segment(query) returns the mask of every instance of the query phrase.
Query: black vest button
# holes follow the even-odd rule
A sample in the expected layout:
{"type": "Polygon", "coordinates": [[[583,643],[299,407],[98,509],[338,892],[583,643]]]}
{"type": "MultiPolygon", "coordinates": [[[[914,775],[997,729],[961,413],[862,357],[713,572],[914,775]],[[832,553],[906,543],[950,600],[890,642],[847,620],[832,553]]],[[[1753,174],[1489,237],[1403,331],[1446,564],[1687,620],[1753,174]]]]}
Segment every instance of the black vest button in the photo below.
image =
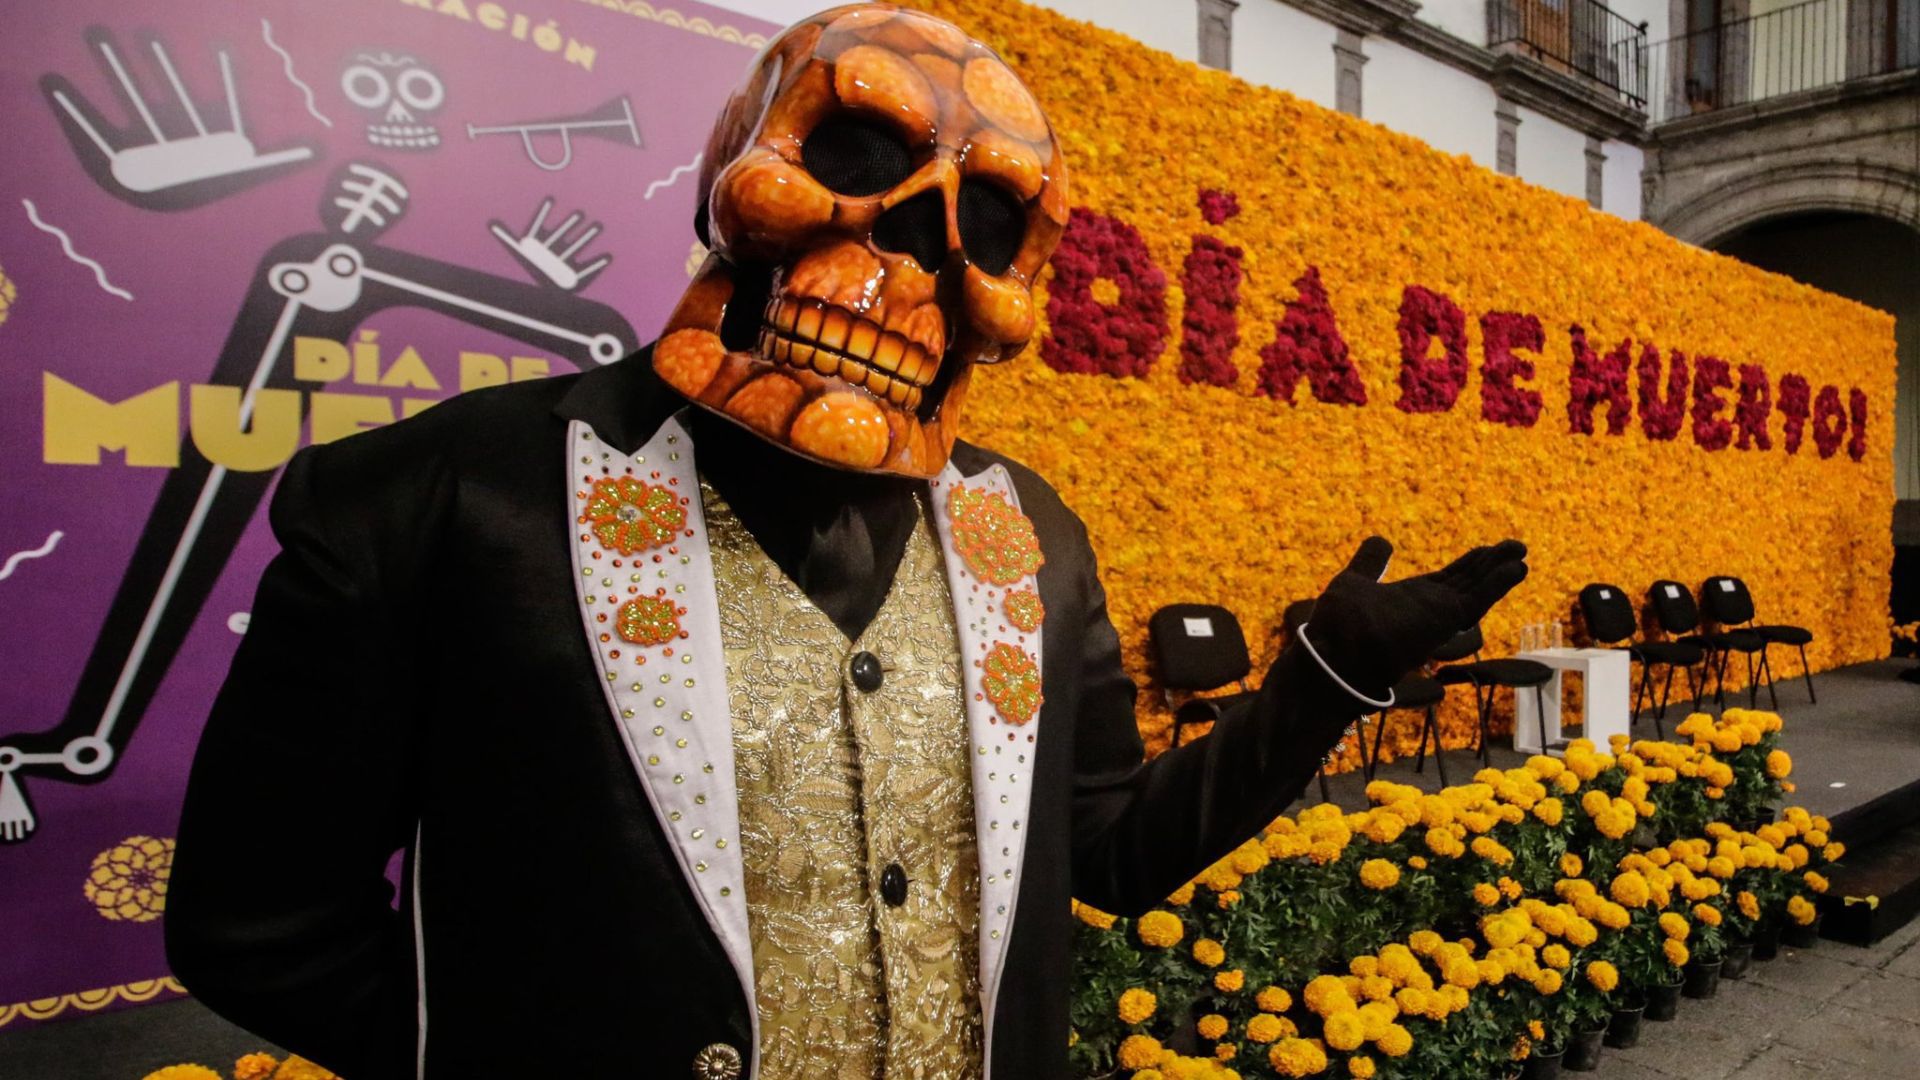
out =
{"type": "Polygon", "coordinates": [[[880,688],[884,680],[883,670],[878,658],[870,652],[862,651],[857,653],[851,658],[850,671],[855,687],[866,693],[873,693],[880,688]]]}
{"type": "Polygon", "coordinates": [[[897,863],[889,863],[882,871],[880,882],[880,889],[883,900],[890,906],[898,907],[904,904],[907,896],[908,880],[901,866],[897,863]]]}

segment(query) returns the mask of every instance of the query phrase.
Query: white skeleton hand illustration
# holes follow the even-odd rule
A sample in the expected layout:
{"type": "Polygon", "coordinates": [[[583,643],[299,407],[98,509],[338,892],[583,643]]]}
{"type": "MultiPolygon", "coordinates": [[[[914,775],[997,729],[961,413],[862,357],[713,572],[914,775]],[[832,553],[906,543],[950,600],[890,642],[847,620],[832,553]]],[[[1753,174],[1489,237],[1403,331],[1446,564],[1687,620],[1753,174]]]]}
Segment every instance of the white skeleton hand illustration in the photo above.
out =
{"type": "Polygon", "coordinates": [[[108,160],[113,179],[130,191],[145,194],[196,184],[309,158],[314,154],[310,147],[300,146],[260,154],[244,132],[229,53],[223,50],[217,54],[223,80],[230,130],[210,131],[188,93],[163,45],[156,41],[151,44],[158,63],[197,134],[169,139],[110,42],[102,39],[96,43],[154,141],[116,149],[63,90],[53,91],[55,99],[108,160]]]}
{"type": "Polygon", "coordinates": [[[565,236],[581,220],[582,214],[575,212],[542,238],[539,233],[555,201],[550,197],[544,199],[524,235],[515,236],[501,222],[489,222],[489,231],[528,268],[563,290],[576,291],[612,261],[612,255],[605,255],[583,266],[572,265],[568,260],[602,230],[597,221],[584,228],[564,250],[555,250],[565,236]]]}

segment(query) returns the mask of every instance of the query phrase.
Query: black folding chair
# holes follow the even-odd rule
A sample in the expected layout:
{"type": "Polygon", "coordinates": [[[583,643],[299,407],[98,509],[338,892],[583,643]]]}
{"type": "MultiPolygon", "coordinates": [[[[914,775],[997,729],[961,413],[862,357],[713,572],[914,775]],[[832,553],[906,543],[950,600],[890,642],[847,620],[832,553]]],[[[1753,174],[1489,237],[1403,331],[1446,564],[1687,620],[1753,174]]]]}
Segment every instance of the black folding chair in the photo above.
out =
{"type": "MultiPolygon", "coordinates": [[[[1742,579],[1729,576],[1710,577],[1703,586],[1704,605],[1709,618],[1726,625],[1737,625],[1758,635],[1769,646],[1776,643],[1796,647],[1802,662],[1803,676],[1811,704],[1817,702],[1805,648],[1813,639],[1813,632],[1803,627],[1786,624],[1755,624],[1755,606],[1750,592],[1742,579]]],[[[1773,676],[1769,660],[1765,667],[1771,696],[1773,676]]],[[[1773,697],[1774,702],[1777,709],[1777,697],[1773,697]]]]}
{"type": "MultiPolygon", "coordinates": [[[[1707,650],[1707,667],[1715,673],[1715,701],[1724,708],[1724,680],[1726,664],[1732,652],[1740,652],[1746,655],[1750,671],[1754,652],[1762,653],[1763,662],[1765,642],[1753,631],[1720,629],[1712,632],[1704,631],[1700,624],[1700,610],[1690,590],[1680,582],[1664,579],[1653,583],[1646,596],[1660,628],[1680,642],[1700,645],[1707,650]]],[[[1694,703],[1697,710],[1705,689],[1704,677],[1694,703]]],[[[1750,694],[1758,693],[1750,682],[1750,694]]]]}
{"type": "Polygon", "coordinates": [[[1441,666],[1433,676],[1443,686],[1470,685],[1474,688],[1478,704],[1479,754],[1484,764],[1490,765],[1490,720],[1495,696],[1499,688],[1511,688],[1516,694],[1523,689],[1533,689],[1543,751],[1550,749],[1544,725],[1544,686],[1553,678],[1553,669],[1541,663],[1513,657],[1481,659],[1479,654],[1484,647],[1484,639],[1478,624],[1462,632],[1435,654],[1434,660],[1460,659],[1471,656],[1473,660],[1441,666]]]}
{"type": "Polygon", "coordinates": [[[1179,746],[1182,729],[1188,724],[1216,722],[1227,707],[1253,695],[1247,681],[1252,662],[1240,623],[1230,610],[1214,604],[1174,604],[1160,608],[1149,618],[1149,635],[1167,706],[1174,713],[1172,745],[1179,746]],[[1238,693],[1206,698],[1191,696],[1236,684],[1238,693]],[[1188,695],[1184,701],[1176,701],[1176,693],[1188,695]]]}
{"type": "Polygon", "coordinates": [[[1579,594],[1579,606],[1589,635],[1599,645],[1615,647],[1624,641],[1631,660],[1641,664],[1641,677],[1636,688],[1630,722],[1636,723],[1644,700],[1650,701],[1652,674],[1656,666],[1665,665],[1667,670],[1658,701],[1651,713],[1657,737],[1664,739],[1662,723],[1668,709],[1674,670],[1680,668],[1686,671],[1690,691],[1698,698],[1697,682],[1705,677],[1706,648],[1698,643],[1674,641],[1630,641],[1639,626],[1632,605],[1625,593],[1614,585],[1594,582],[1584,587],[1579,594]],[[1701,669],[1696,680],[1695,668],[1701,669]]]}

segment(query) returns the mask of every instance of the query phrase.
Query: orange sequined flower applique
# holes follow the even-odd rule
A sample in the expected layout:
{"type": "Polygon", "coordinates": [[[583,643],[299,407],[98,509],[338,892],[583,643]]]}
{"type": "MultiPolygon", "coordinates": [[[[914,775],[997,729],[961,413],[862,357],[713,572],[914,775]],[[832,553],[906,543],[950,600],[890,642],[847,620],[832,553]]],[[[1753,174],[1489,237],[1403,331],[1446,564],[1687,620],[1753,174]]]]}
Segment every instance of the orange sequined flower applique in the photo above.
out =
{"type": "Polygon", "coordinates": [[[1009,585],[1038,570],[1044,561],[1032,522],[999,493],[979,490],[956,484],[950,490],[948,505],[955,547],[970,571],[976,576],[993,585],[1009,585]]]}
{"type": "Polygon", "coordinates": [[[1003,610],[1008,622],[1024,633],[1032,633],[1038,630],[1044,619],[1045,609],[1036,591],[1031,588],[1008,593],[1003,603],[1003,610]]]}
{"type": "Polygon", "coordinates": [[[1005,643],[996,643],[984,661],[983,689],[986,696],[1004,720],[1013,725],[1023,725],[1034,719],[1043,701],[1039,668],[1033,658],[1023,650],[1005,643]]]}
{"type": "Polygon", "coordinates": [[[616,617],[616,630],[622,639],[639,645],[650,646],[665,644],[681,636],[680,616],[685,613],[685,609],[662,597],[643,597],[628,600],[619,608],[616,617]]]}
{"type": "Polygon", "coordinates": [[[670,542],[686,526],[687,514],[679,499],[665,486],[649,484],[637,478],[630,476],[595,480],[580,522],[588,525],[603,547],[627,555],[662,546],[670,542]]]}

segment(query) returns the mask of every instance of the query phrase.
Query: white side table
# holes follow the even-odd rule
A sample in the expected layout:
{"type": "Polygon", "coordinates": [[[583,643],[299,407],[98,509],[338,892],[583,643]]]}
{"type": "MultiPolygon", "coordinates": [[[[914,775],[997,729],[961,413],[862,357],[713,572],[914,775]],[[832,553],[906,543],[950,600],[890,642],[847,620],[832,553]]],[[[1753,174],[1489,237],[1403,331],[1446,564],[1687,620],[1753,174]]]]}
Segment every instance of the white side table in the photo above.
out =
{"type": "Polygon", "coordinates": [[[1598,648],[1553,648],[1521,653],[1516,658],[1542,663],[1554,669],[1552,680],[1542,688],[1548,749],[1540,746],[1541,718],[1536,715],[1535,695],[1524,690],[1515,694],[1516,709],[1513,749],[1522,754],[1561,753],[1555,745],[1562,740],[1560,720],[1564,672],[1577,672],[1581,677],[1585,689],[1583,735],[1605,753],[1611,734],[1630,735],[1629,695],[1631,680],[1630,658],[1626,650],[1598,648]]]}

